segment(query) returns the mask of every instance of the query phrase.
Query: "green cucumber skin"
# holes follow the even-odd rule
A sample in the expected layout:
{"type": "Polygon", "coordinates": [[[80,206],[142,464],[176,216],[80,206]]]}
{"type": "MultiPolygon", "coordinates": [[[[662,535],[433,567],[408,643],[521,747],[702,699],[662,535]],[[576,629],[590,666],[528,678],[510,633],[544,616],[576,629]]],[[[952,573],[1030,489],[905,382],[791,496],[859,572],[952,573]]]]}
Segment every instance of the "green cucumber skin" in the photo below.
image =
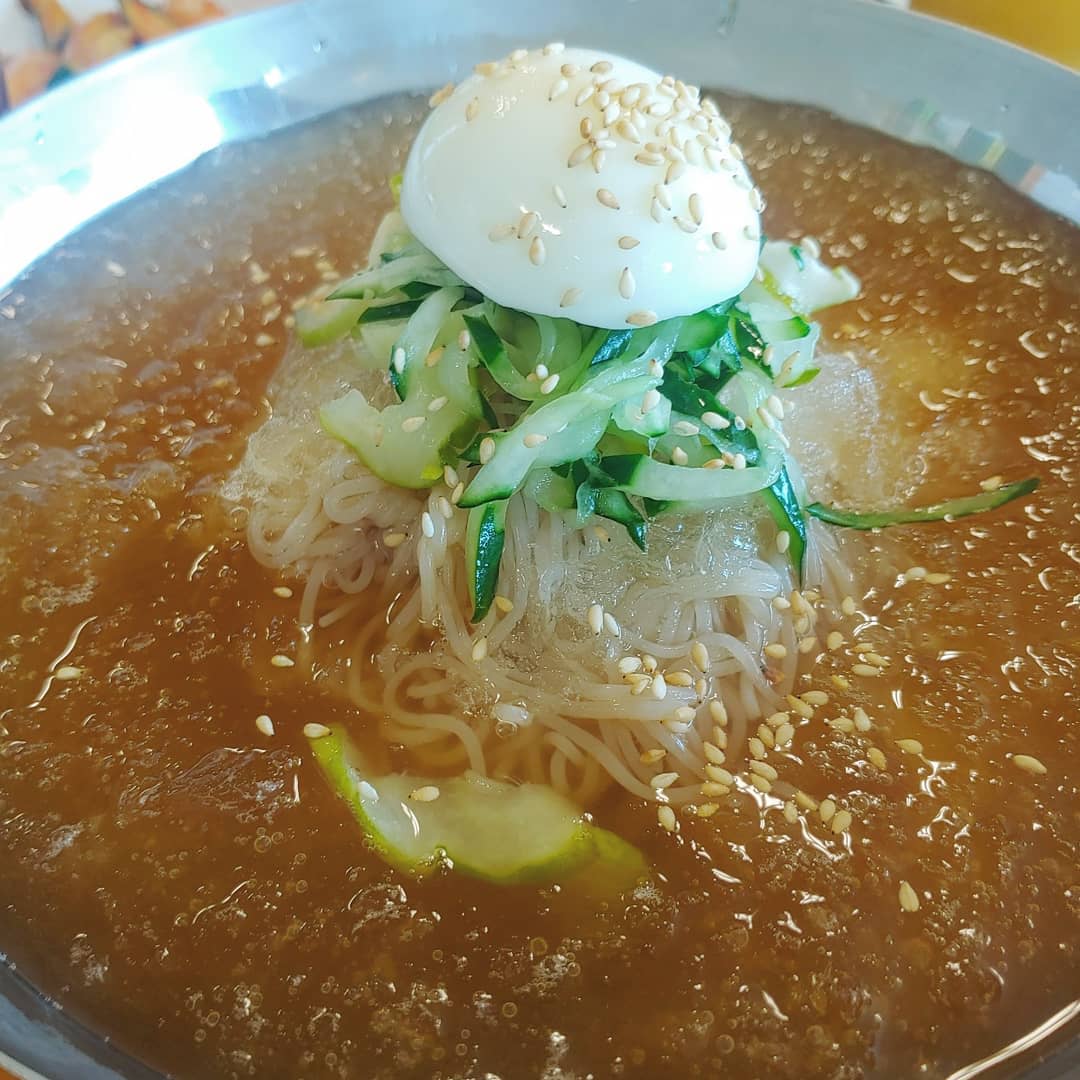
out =
{"type": "Polygon", "coordinates": [[[793,488],[787,468],[783,467],[777,479],[762,495],[778,527],[789,535],[790,541],[788,552],[798,583],[802,584],[807,538],[807,529],[805,516],[793,488]]]}
{"type": "Polygon", "coordinates": [[[903,524],[921,524],[968,516],[997,509],[1011,501],[1025,496],[1035,491],[1041,482],[1037,476],[1005,485],[993,491],[955,499],[921,508],[900,508],[884,510],[859,511],[842,509],[815,502],[805,507],[808,513],[818,519],[834,525],[863,530],[888,527],[903,524]]]}
{"type": "Polygon", "coordinates": [[[507,505],[505,501],[497,501],[470,509],[466,533],[466,556],[469,566],[468,584],[473,605],[471,621],[475,623],[481,621],[489,612],[497,589],[500,565],[505,543],[505,522],[507,505]]]}

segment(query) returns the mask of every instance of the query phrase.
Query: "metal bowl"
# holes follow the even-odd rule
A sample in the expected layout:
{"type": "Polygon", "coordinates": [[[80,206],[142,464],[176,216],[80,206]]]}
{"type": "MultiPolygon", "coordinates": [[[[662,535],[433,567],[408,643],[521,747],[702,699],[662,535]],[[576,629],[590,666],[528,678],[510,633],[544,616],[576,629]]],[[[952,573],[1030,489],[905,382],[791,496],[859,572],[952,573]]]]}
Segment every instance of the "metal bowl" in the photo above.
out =
{"type": "MultiPolygon", "coordinates": [[[[259,137],[351,104],[438,85],[467,71],[475,61],[517,46],[559,38],[624,53],[699,83],[822,107],[851,120],[906,140],[935,146],[963,162],[993,170],[1006,182],[1073,221],[1080,222],[1080,142],[1073,123],[1080,114],[1080,75],[990,37],[862,0],[675,0],[658,10],[630,0],[548,0],[543,4],[480,0],[451,8],[434,0],[359,5],[352,0],[308,0],[196,31],[140,51],[48,94],[0,121],[0,291],[38,257],[90,219],[223,143],[259,137]]],[[[157,1076],[48,1002],[12,968],[0,964],[0,1064],[24,1078],[150,1078],[157,1076]]],[[[1075,1036],[1079,1001],[1020,1042],[954,1075],[953,1080],[990,1074],[1045,1080],[1080,1075],[1080,1039],[1075,1036]]]]}

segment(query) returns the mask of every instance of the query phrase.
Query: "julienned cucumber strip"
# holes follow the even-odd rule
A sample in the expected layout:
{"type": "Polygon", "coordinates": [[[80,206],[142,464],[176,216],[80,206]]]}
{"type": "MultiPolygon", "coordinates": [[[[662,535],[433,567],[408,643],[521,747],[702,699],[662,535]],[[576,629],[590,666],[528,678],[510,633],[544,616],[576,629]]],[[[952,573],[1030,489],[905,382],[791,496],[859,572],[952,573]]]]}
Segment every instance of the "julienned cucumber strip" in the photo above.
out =
{"type": "Polygon", "coordinates": [[[709,469],[666,464],[645,456],[621,455],[603,458],[603,468],[618,489],[651,500],[707,503],[752,494],[770,486],[776,479],[782,466],[781,456],[765,455],[762,465],[739,470],[731,468],[709,469]]]}
{"type": "Polygon", "coordinates": [[[389,372],[392,383],[403,401],[409,397],[412,383],[424,366],[426,359],[432,351],[455,304],[462,298],[463,288],[448,288],[435,291],[423,300],[405,325],[398,338],[392,354],[389,372]]]}
{"type": "Polygon", "coordinates": [[[1030,478],[1004,485],[998,489],[919,508],[898,508],[862,511],[842,509],[816,502],[806,507],[807,512],[818,519],[835,525],[858,529],[882,528],[902,524],[916,524],[959,518],[996,509],[1015,499],[1028,495],[1039,486],[1039,477],[1030,478]]]}
{"type": "Polygon", "coordinates": [[[789,536],[788,553],[797,578],[801,585],[807,537],[806,521],[793,487],[786,467],[782,467],[775,482],[763,492],[763,497],[778,527],[789,536]]]}
{"type": "Polygon", "coordinates": [[[313,301],[296,311],[296,328],[302,344],[310,348],[329,344],[345,336],[358,322],[369,305],[366,300],[350,300],[328,301],[313,301]]]}
{"type": "Polygon", "coordinates": [[[472,622],[480,622],[489,611],[497,589],[500,563],[505,541],[505,522],[507,505],[505,501],[494,501],[469,510],[466,532],[467,577],[470,596],[473,606],[472,622]]]}
{"type": "Polygon", "coordinates": [[[631,887],[649,872],[641,852],[614,834],[587,823],[574,805],[548,785],[507,783],[472,775],[433,779],[397,774],[373,775],[337,728],[329,734],[311,742],[316,761],[333,790],[345,801],[377,853],[394,868],[420,877],[445,868],[498,885],[541,884],[557,881],[572,885],[583,875],[612,895],[631,887]],[[428,799],[413,797],[421,791],[428,799]]]}

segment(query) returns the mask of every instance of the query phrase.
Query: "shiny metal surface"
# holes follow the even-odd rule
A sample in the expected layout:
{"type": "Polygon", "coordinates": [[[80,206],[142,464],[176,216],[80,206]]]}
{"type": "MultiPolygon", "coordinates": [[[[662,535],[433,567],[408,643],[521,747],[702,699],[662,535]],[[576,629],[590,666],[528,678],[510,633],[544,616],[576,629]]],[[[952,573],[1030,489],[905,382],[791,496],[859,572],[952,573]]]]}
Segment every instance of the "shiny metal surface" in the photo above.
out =
{"type": "MultiPolygon", "coordinates": [[[[995,170],[1005,181],[1080,223],[1080,76],[984,36],[864,0],[673,0],[657,10],[629,0],[547,0],[545,4],[484,0],[451,6],[428,0],[363,5],[352,0],[302,0],[290,5],[199,30],[143,50],[61,88],[0,120],[0,293],[26,266],[83,223],[222,143],[258,137],[338,108],[398,91],[430,87],[461,76],[476,60],[555,38],[621,52],[696,82],[825,107],[847,118],[909,140],[936,146],[965,161],[995,170]]],[[[43,1001],[15,972],[0,966],[0,1067],[18,1061],[50,1078],[146,1078],[153,1075],[43,1001]]],[[[1059,1032],[1057,1053],[1046,1059],[1025,1045],[955,1076],[1012,1076],[1043,1080],[1080,1075],[1080,1041],[1060,1047],[1060,1031],[1076,1021],[1076,1005],[1043,1025],[1059,1032]]]]}

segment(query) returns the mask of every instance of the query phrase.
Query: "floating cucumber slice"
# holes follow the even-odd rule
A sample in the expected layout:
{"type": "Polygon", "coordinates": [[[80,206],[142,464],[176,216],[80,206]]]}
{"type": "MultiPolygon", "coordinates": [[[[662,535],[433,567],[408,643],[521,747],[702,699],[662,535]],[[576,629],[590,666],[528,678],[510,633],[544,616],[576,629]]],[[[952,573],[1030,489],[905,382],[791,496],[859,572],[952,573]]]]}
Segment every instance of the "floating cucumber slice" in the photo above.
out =
{"type": "Polygon", "coordinates": [[[396,869],[423,876],[443,865],[473,877],[496,884],[540,884],[577,878],[601,878],[613,892],[630,887],[647,872],[647,864],[639,850],[614,834],[583,821],[579,809],[552,788],[536,784],[514,784],[471,775],[433,780],[399,774],[371,776],[341,731],[333,728],[330,734],[312,742],[315,759],[334,790],[344,799],[379,855],[396,869]],[[421,802],[411,796],[424,787],[438,788],[438,798],[421,802]]]}

